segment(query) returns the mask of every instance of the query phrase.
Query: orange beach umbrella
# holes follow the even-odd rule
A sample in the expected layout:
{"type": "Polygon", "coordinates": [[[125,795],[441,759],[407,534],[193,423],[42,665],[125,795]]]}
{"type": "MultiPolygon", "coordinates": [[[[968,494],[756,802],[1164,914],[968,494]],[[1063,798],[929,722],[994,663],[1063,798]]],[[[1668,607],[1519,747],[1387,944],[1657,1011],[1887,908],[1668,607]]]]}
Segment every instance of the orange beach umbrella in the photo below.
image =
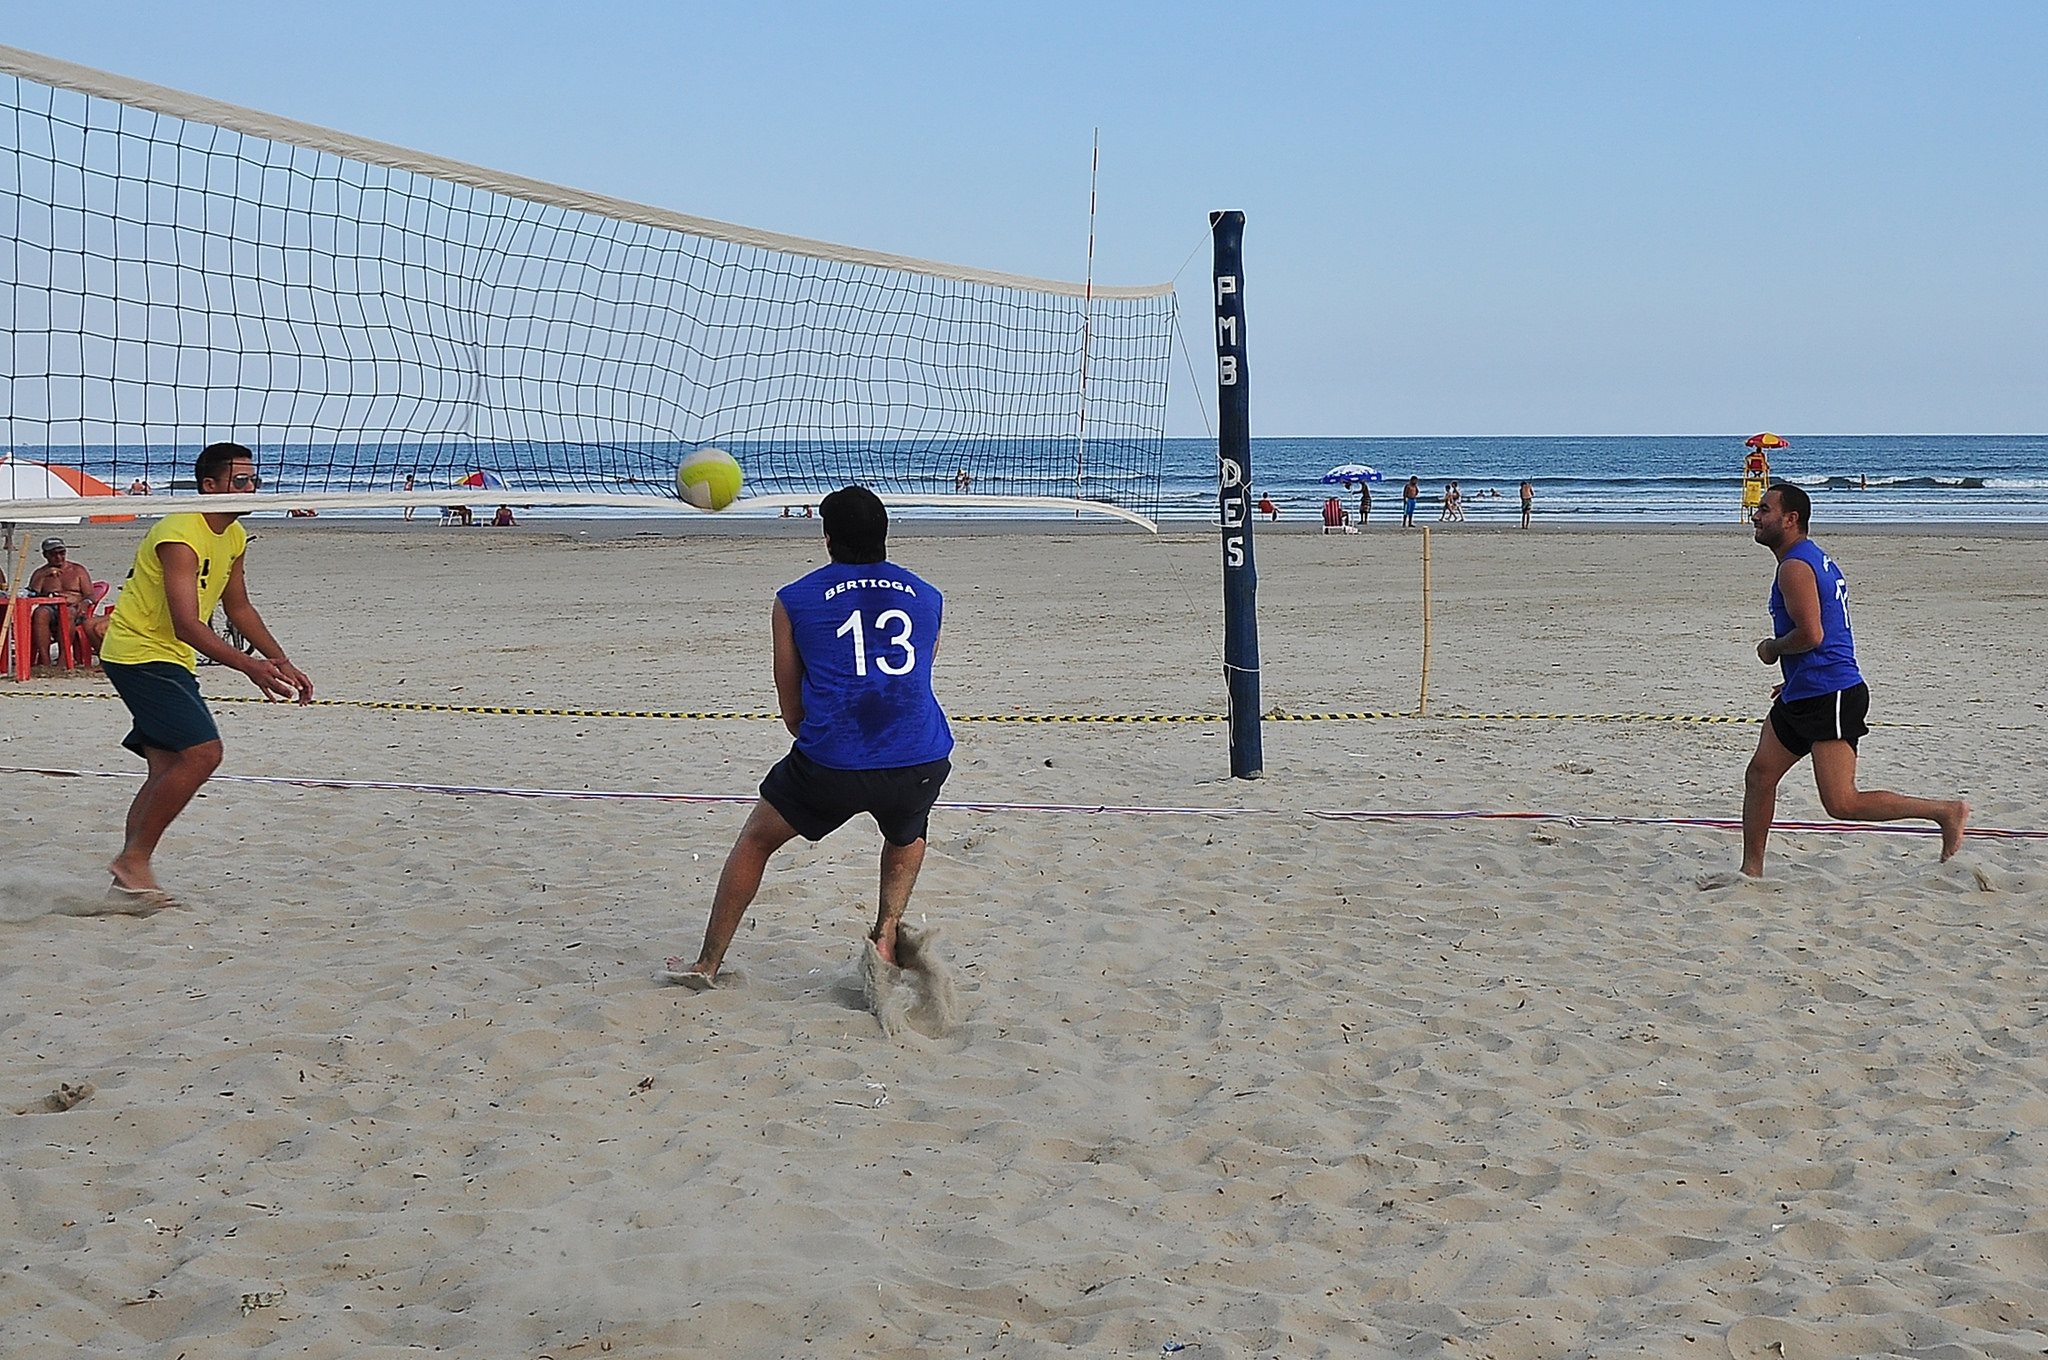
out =
{"type": "Polygon", "coordinates": [[[1772,433],[1764,432],[1752,436],[1744,441],[1746,447],[1761,449],[1778,449],[1790,447],[1788,441],[1772,433]]]}
{"type": "MultiPolygon", "coordinates": [[[[113,496],[117,494],[111,485],[79,469],[63,465],[46,465],[50,472],[83,497],[113,496]]],[[[132,515],[95,515],[87,517],[91,523],[130,522],[136,518],[132,515]]]]}

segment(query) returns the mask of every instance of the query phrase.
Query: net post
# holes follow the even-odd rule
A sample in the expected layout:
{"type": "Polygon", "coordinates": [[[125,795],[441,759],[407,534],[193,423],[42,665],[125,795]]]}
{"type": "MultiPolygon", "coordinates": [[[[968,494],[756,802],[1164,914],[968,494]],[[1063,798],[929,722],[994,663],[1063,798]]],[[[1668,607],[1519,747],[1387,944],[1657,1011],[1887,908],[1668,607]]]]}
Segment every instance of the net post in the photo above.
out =
{"type": "Polygon", "coordinates": [[[1426,717],[1430,669],[1432,609],[1431,602],[1431,564],[1430,529],[1425,525],[1422,530],[1421,563],[1421,595],[1422,649],[1418,716],[1426,717]]]}
{"type": "Polygon", "coordinates": [[[1219,501],[1223,556],[1224,668],[1227,689],[1231,777],[1257,779],[1263,772],[1255,571],[1251,506],[1252,467],[1248,421],[1248,381],[1242,296],[1241,244],[1245,216],[1240,210],[1210,213],[1214,258],[1213,272],[1218,364],[1218,415],[1219,501]]]}

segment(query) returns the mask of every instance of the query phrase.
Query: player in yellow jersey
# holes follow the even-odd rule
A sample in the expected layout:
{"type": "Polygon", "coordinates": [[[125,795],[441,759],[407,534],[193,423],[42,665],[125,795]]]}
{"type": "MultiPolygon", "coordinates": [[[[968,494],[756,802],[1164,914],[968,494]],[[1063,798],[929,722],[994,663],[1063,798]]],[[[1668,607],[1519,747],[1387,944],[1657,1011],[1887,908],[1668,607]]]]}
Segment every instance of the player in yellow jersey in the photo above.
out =
{"type": "MultiPolygon", "coordinates": [[[[242,672],[271,700],[311,703],[313,682],[289,661],[247,596],[243,563],[246,535],[237,513],[194,513],[167,515],[144,537],[100,645],[101,667],[131,711],[134,727],[122,744],[148,761],[148,774],[127,815],[125,845],[109,866],[116,891],[169,904],[153,873],[152,858],[161,836],[219,765],[223,752],[219,732],[197,686],[197,655],[242,672]],[[217,604],[261,656],[246,655],[216,635],[207,624],[217,604]]],[[[253,492],[261,486],[249,448],[226,442],[207,445],[195,462],[195,482],[202,496],[253,492]]]]}

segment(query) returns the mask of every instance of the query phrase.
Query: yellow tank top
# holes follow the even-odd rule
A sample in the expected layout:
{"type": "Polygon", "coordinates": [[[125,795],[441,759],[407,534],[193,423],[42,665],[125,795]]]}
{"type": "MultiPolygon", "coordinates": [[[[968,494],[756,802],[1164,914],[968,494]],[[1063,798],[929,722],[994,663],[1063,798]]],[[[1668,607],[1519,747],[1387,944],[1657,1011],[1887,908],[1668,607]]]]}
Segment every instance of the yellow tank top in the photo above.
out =
{"type": "Polygon", "coordinates": [[[197,652],[176,637],[166,599],[164,571],[158,545],[174,541],[191,547],[198,558],[198,611],[201,622],[209,621],[228,583],[233,565],[244,553],[247,535],[238,519],[216,534],[201,513],[181,513],[164,517],[150,530],[140,544],[109,623],[100,652],[101,659],[119,664],[171,662],[196,671],[197,652]]]}

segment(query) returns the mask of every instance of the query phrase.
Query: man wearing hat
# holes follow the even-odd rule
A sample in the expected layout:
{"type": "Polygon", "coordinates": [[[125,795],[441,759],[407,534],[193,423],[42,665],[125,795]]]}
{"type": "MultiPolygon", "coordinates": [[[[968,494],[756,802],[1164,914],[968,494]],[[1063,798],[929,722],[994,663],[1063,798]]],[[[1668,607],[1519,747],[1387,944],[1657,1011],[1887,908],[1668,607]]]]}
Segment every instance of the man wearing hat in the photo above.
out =
{"type": "MultiPolygon", "coordinates": [[[[93,583],[90,571],[69,558],[67,546],[61,538],[51,537],[42,541],[40,548],[46,563],[32,574],[28,584],[28,595],[62,598],[69,603],[72,619],[83,622],[91,609],[93,583]]],[[[32,616],[33,656],[36,664],[49,664],[59,619],[58,607],[45,605],[36,608],[32,616]]]]}

